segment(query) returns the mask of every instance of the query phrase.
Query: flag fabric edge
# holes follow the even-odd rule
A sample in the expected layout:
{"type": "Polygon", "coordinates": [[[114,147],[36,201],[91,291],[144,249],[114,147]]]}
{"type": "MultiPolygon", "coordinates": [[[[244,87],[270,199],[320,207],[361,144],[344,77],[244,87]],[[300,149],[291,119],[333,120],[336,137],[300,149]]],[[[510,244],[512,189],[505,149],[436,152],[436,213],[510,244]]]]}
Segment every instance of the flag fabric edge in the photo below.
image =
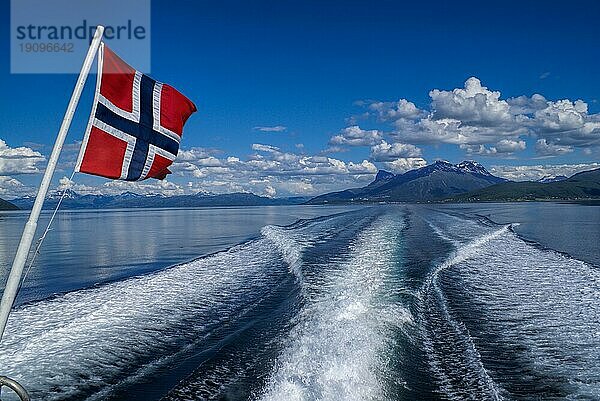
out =
{"type": "Polygon", "coordinates": [[[84,135],[80,148],[80,150],[75,167],[75,172],[81,172],[80,169],[87,146],[95,117],[100,94],[101,82],[103,74],[102,73],[104,58],[104,43],[100,42],[97,53],[97,69],[96,84],[94,94],[93,104],[84,135]]]}

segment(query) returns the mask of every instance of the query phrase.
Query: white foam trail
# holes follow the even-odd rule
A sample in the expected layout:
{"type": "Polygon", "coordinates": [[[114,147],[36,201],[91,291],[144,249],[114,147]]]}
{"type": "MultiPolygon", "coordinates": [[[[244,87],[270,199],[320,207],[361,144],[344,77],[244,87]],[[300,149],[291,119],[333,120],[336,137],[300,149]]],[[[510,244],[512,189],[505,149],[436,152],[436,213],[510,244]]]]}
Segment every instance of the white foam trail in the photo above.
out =
{"type": "Polygon", "coordinates": [[[427,212],[423,218],[439,237],[457,247],[463,244],[469,243],[472,239],[481,235],[482,231],[490,227],[483,226],[478,222],[474,220],[462,218],[452,214],[442,212],[437,210],[427,209],[427,212]]]}
{"type": "Polygon", "coordinates": [[[427,221],[427,223],[430,227],[435,232],[438,237],[449,243],[455,245],[453,246],[458,246],[461,242],[454,238],[453,238],[442,231],[442,229],[431,221],[427,221]]]}
{"type": "Polygon", "coordinates": [[[484,245],[506,233],[509,229],[510,225],[506,225],[501,228],[497,229],[459,247],[442,263],[430,273],[422,289],[426,290],[438,276],[440,272],[464,261],[476,255],[484,245]]]}
{"type": "Polygon", "coordinates": [[[360,234],[352,248],[348,259],[323,267],[326,271],[326,281],[313,298],[309,298],[287,340],[287,344],[260,399],[267,401],[298,401],[303,400],[344,401],[386,399],[383,377],[389,363],[387,349],[392,346],[393,336],[390,332],[412,319],[409,312],[386,298],[389,276],[393,263],[396,242],[401,231],[402,223],[385,216],[360,234]]]}
{"type": "MultiPolygon", "coordinates": [[[[481,253],[483,248],[492,241],[499,238],[509,232],[509,224],[496,230],[483,235],[478,238],[458,247],[450,256],[429,274],[420,292],[419,298],[424,299],[430,291],[434,291],[440,301],[438,305],[444,318],[452,328],[453,332],[460,336],[466,349],[464,357],[468,359],[472,371],[478,375],[478,381],[483,384],[483,388],[489,398],[493,400],[502,400],[503,398],[500,394],[500,390],[481,362],[481,357],[467,330],[461,322],[455,320],[451,315],[448,310],[444,295],[440,289],[437,282],[441,272],[457,265],[481,253]]],[[[423,330],[424,346],[430,359],[431,367],[438,378],[441,389],[449,399],[461,399],[461,394],[465,389],[455,389],[448,378],[444,369],[440,367],[441,363],[437,358],[445,358],[445,355],[438,356],[432,344],[433,339],[425,327],[421,326],[423,330]]]]}
{"type": "Polygon", "coordinates": [[[283,227],[270,225],[262,228],[261,233],[264,237],[270,240],[277,248],[288,265],[290,272],[295,276],[298,283],[304,288],[304,279],[302,271],[302,252],[305,247],[308,246],[308,242],[299,236],[296,236],[294,232],[283,227]]]}
{"type": "Polygon", "coordinates": [[[510,232],[498,240],[491,242],[485,251],[462,263],[459,268],[465,284],[491,321],[502,331],[504,346],[523,348],[521,364],[531,367],[534,374],[546,381],[556,379],[556,383],[566,394],[565,399],[600,399],[600,303],[600,272],[598,268],[555,251],[541,249],[523,241],[515,234],[510,232]]]}
{"type": "Polygon", "coordinates": [[[0,363],[2,374],[15,378],[31,392],[34,399],[43,400],[69,399],[83,394],[96,393],[91,399],[101,399],[114,386],[118,386],[138,375],[144,375],[193,342],[210,332],[212,327],[225,319],[234,319],[236,315],[243,312],[235,300],[252,293],[268,290],[270,276],[276,276],[279,257],[271,251],[271,243],[262,239],[195,261],[150,275],[130,279],[86,290],[78,291],[20,307],[11,314],[7,332],[1,344],[0,363]]]}

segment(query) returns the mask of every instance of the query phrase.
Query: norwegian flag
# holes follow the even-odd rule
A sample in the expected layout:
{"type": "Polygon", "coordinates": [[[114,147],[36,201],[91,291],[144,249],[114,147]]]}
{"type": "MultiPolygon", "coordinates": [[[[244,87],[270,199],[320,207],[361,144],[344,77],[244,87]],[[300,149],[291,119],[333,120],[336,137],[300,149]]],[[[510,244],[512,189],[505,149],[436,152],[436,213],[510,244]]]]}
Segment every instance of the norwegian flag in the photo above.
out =
{"type": "Polygon", "coordinates": [[[168,168],[176,158],[185,122],[197,109],[191,101],[171,86],[156,81],[129,66],[112,51],[102,43],[98,53],[98,72],[94,103],[75,170],[80,172],[102,176],[107,178],[134,181],[150,178],[164,179],[170,172],[168,168]]]}

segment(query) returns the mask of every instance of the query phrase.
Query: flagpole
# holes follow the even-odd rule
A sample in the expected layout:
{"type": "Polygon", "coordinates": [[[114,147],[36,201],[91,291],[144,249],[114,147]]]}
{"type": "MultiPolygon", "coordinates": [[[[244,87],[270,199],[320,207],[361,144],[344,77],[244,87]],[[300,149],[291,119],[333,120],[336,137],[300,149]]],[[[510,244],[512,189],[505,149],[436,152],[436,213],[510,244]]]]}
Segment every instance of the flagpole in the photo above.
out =
{"type": "Polygon", "coordinates": [[[9,315],[18,291],[22,274],[35,233],[39,216],[67,134],[88,75],[102,38],[104,27],[98,25],[82,67],[64,117],[37,195],[28,220],[25,226],[0,303],[0,340],[2,339],[9,315]]]}

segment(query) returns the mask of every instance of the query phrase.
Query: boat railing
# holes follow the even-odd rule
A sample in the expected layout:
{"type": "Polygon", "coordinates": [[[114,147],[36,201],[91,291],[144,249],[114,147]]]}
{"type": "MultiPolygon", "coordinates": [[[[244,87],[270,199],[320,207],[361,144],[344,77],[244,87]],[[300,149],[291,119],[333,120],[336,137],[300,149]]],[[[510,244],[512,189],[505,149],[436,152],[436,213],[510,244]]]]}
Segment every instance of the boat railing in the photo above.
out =
{"type": "Polygon", "coordinates": [[[11,389],[14,393],[18,395],[21,401],[30,401],[30,398],[26,390],[16,381],[5,376],[0,376],[0,396],[3,387],[7,387],[11,389]]]}

